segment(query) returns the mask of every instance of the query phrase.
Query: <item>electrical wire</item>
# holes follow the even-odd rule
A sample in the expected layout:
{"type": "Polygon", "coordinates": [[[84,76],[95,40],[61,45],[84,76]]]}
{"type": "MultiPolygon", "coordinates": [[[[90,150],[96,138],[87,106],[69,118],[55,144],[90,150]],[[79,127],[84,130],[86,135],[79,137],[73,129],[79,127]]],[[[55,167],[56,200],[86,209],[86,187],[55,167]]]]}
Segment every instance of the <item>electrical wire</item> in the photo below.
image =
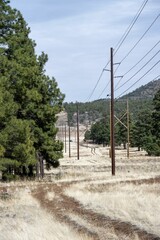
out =
{"type": "Polygon", "coordinates": [[[118,90],[125,85],[127,84],[125,83],[128,83],[132,78],[133,80],[133,76],[134,77],[145,67],[157,56],[160,51],[160,50],[153,55],[155,56],[151,56],[153,57],[149,59],[138,71],[134,74],[125,82],[120,86],[114,90],[117,91],[118,90]]]}
{"type": "Polygon", "coordinates": [[[130,89],[136,84],[144,77],[157,65],[160,63],[160,60],[154,64],[148,71],[144,74],[135,82],[128,88],[117,97],[118,99],[120,97],[130,89]]]}
{"type": "MultiPolygon", "coordinates": [[[[152,78],[151,83],[152,81],[156,81],[156,80],[160,79],[160,75],[156,76],[153,80],[152,78]]],[[[116,102],[120,101],[120,99],[116,98],[115,101],[116,102]]],[[[146,89],[146,91],[147,91],[147,90],[146,89]]],[[[143,98],[142,97],[142,99],[143,99],[143,98]]]]}
{"type": "MultiPolygon", "coordinates": [[[[158,19],[160,17],[160,13],[159,13],[154,20],[143,34],[140,38],[129,51],[123,58],[120,62],[120,64],[125,60],[136,47],[144,37],[154,24],[158,19]]],[[[119,64],[115,71],[115,73],[118,69],[120,65],[119,64]]]]}
{"type": "MultiPolygon", "coordinates": [[[[143,60],[144,60],[147,55],[160,43],[160,39],[145,55],[134,65],[124,74],[123,73],[123,78],[132,70],[143,60]]],[[[122,79],[120,79],[116,85],[115,88],[116,91],[119,84],[122,79]]]]}
{"type": "Polygon", "coordinates": [[[146,5],[148,1],[149,0],[145,0],[142,4],[135,16],[126,30],[119,41],[116,45],[114,55],[117,53],[120,48],[127,37],[135,24],[137,21],[142,12],[146,5]]]}
{"type": "Polygon", "coordinates": [[[154,24],[158,19],[160,16],[160,12],[151,24],[144,33],[141,37],[131,49],[121,61],[121,63],[125,60],[134,49],[144,37],[154,24]]]}
{"type": "MultiPolygon", "coordinates": [[[[135,16],[128,28],[127,28],[125,32],[118,43],[116,45],[115,50],[113,54],[114,55],[116,54],[129,34],[133,27],[137,21],[139,17],[144,9],[148,1],[149,0],[145,0],[142,4],[135,16]],[[117,50],[116,48],[117,46],[117,50]]],[[[104,92],[107,88],[109,84],[109,82],[108,82],[104,89],[102,91],[100,95],[99,94],[99,98],[101,97],[104,92]]],[[[94,89],[91,95],[92,96],[99,82],[100,81],[98,81],[95,88],[94,89]]],[[[105,67],[106,68],[110,62],[109,60],[105,67]]],[[[118,66],[116,70],[117,70],[119,66],[118,66]]]]}
{"type": "Polygon", "coordinates": [[[153,81],[160,79],[160,75],[157,76],[157,77],[152,80],[153,81]]]}
{"type": "MultiPolygon", "coordinates": [[[[120,48],[127,37],[135,24],[142,12],[146,5],[148,1],[149,0],[145,0],[142,4],[139,9],[129,26],[124,33],[121,38],[118,42],[115,47],[115,49],[114,56],[120,48]]],[[[87,100],[87,102],[90,100],[94,93],[102,77],[104,71],[110,62],[110,59],[103,69],[95,85],[95,86],[92,91],[87,100]]],[[[102,91],[101,95],[102,95],[104,91],[105,91],[109,84],[109,81],[107,85],[105,88],[106,89],[102,91]]]]}
{"type": "Polygon", "coordinates": [[[88,98],[86,102],[90,102],[89,101],[91,98],[94,92],[98,85],[98,83],[99,83],[104,71],[104,68],[101,73],[95,86],[88,98]]]}
{"type": "Polygon", "coordinates": [[[99,99],[100,99],[102,95],[106,90],[110,82],[108,82],[106,86],[101,93],[98,98],[99,99]]]}
{"type": "MultiPolygon", "coordinates": [[[[157,15],[157,16],[147,29],[140,38],[130,50],[121,61],[120,64],[126,59],[135,48],[144,37],[154,24],[156,22],[160,16],[160,14],[157,15]]],[[[115,73],[118,69],[120,65],[119,64],[114,73],[115,75],[115,73]]],[[[120,79],[120,81],[118,82],[118,86],[119,84],[122,79],[120,79]]]]}

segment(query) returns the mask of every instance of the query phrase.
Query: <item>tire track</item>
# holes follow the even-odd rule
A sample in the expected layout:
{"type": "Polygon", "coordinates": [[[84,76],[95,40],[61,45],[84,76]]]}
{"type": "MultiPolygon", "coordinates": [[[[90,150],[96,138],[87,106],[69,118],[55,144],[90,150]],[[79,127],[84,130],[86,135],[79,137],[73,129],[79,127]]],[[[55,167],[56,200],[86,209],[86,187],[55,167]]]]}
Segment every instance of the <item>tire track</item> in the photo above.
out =
{"type": "MultiPolygon", "coordinates": [[[[160,237],[157,236],[135,226],[128,222],[121,222],[117,220],[112,219],[102,214],[96,213],[90,209],[86,209],[77,201],[73,198],[65,195],[63,191],[71,185],[69,183],[53,184],[55,183],[47,185],[47,191],[55,192],[55,197],[52,202],[46,199],[46,189],[42,186],[37,187],[37,190],[32,194],[40,203],[43,207],[53,214],[54,214],[58,221],[67,223],[75,229],[81,234],[85,234],[91,239],[96,240],[100,239],[101,240],[103,239],[100,234],[99,229],[103,230],[104,234],[114,229],[115,234],[118,236],[123,235],[121,236],[130,237],[127,239],[135,239],[135,234],[142,240],[160,240],[160,237]],[[77,222],[70,219],[68,215],[73,214],[85,219],[92,226],[92,230],[86,226],[82,226],[77,222]]],[[[138,184],[147,183],[152,183],[156,181],[160,182],[160,178],[155,179],[151,179],[133,180],[128,183],[138,184]]],[[[105,235],[104,238],[105,240],[105,235]]]]}

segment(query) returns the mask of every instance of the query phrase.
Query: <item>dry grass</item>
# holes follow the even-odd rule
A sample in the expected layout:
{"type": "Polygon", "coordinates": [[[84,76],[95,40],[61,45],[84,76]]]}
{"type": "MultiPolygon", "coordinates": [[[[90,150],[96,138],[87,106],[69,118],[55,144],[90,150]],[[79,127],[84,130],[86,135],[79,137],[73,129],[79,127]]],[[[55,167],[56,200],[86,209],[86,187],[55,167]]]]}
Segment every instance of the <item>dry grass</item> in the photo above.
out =
{"type": "MultiPolygon", "coordinates": [[[[119,184],[111,186],[107,189],[100,189],[99,188],[100,192],[90,191],[88,184],[81,184],[77,184],[68,189],[65,193],[79,201],[87,208],[94,210],[94,211],[108,216],[112,219],[117,219],[121,221],[129,222],[133,225],[139,226],[138,227],[156,235],[160,236],[160,223],[159,219],[160,213],[160,199],[159,184],[154,184],[149,186],[144,184],[137,186],[130,184],[119,184]]],[[[93,191],[93,185],[92,188],[93,191]]]]}
{"type": "Polygon", "coordinates": [[[138,152],[133,149],[130,154],[130,159],[127,159],[125,150],[116,150],[116,176],[111,176],[111,160],[108,155],[109,151],[107,148],[96,148],[96,154],[92,154],[90,148],[80,146],[80,160],[76,160],[76,143],[72,142],[71,158],[68,157],[68,153],[64,154],[64,158],[61,160],[61,168],[49,172],[51,182],[40,182],[2,184],[1,186],[9,189],[12,198],[5,201],[0,198],[0,240],[69,240],[89,239],[112,240],[138,240],[143,239],[136,232],[131,234],[126,234],[121,231],[117,230],[110,224],[97,223],[94,219],[90,219],[90,214],[92,210],[96,214],[103,215],[121,222],[128,222],[132,225],[136,225],[140,229],[144,229],[148,232],[158,235],[160,238],[160,223],[159,219],[160,213],[160,192],[159,183],[153,183],[148,184],[150,178],[155,178],[159,176],[160,170],[160,158],[152,158],[145,156],[145,152],[138,152]],[[41,184],[44,191],[44,207],[48,208],[48,204],[52,209],[52,206],[58,204],[60,213],[56,214],[52,210],[52,214],[44,210],[38,202],[31,196],[31,192],[36,192],[41,184]],[[81,237],[82,236],[73,225],[77,225],[98,236],[97,239],[91,236],[81,237]],[[72,226],[63,221],[58,222],[54,215],[58,216],[61,214],[66,216],[68,220],[75,222],[72,226]],[[83,204],[75,210],[76,206],[74,199],[83,204]],[[138,181],[142,180],[143,184],[138,181]],[[52,188],[53,184],[56,188],[52,188]],[[84,216],[81,212],[85,212],[84,216]]]}
{"type": "MultiPolygon", "coordinates": [[[[55,220],[52,215],[51,215],[41,208],[37,201],[30,195],[30,188],[28,187],[20,190],[18,186],[15,190],[10,191],[11,199],[5,200],[0,199],[0,239],[3,240],[63,240],[65,239],[68,240],[74,239],[81,240],[87,239],[81,237],[77,234],[68,226],[60,223],[55,220]]],[[[54,197],[54,194],[48,192],[47,197],[50,199],[54,197]]]]}
{"type": "MultiPolygon", "coordinates": [[[[111,224],[106,225],[105,223],[105,229],[102,222],[102,227],[99,227],[95,228],[98,233],[99,237],[99,239],[104,240],[132,240],[140,240],[137,234],[133,235],[132,234],[132,239],[130,235],[126,236],[125,234],[120,233],[118,234],[116,233],[114,228],[109,225],[111,224]]],[[[86,219],[83,218],[83,216],[81,217],[78,216],[73,214],[69,214],[69,218],[76,222],[77,222],[83,226],[87,227],[90,231],[93,231],[93,225],[89,223],[86,219]]]]}

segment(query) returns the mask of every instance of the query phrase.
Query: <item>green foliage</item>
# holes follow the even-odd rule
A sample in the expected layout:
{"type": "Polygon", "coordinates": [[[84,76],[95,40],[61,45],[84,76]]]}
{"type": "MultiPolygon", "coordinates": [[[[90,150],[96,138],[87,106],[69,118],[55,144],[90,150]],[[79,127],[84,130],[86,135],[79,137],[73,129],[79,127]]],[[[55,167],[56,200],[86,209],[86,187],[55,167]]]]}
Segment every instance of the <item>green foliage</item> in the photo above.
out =
{"type": "MultiPolygon", "coordinates": [[[[91,102],[82,103],[78,103],[79,111],[79,117],[80,123],[85,123],[86,120],[91,124],[93,123],[104,116],[107,112],[107,116],[109,113],[109,105],[110,101],[108,99],[107,101],[103,99],[101,100],[99,100],[91,102]],[[88,119],[86,119],[86,112],[87,114],[88,119]]],[[[74,114],[77,110],[77,103],[76,103],[70,102],[72,103],[64,103],[64,107],[68,114],[68,117],[69,121],[75,123],[76,121],[75,117],[74,119],[74,114]]]]}
{"type": "Polygon", "coordinates": [[[145,85],[143,85],[132,92],[122,97],[122,99],[128,98],[137,99],[144,98],[142,99],[147,98],[145,99],[149,98],[153,99],[153,98],[156,93],[158,88],[159,89],[160,87],[160,79],[158,80],[151,81],[145,85]]]}
{"type": "Polygon", "coordinates": [[[154,136],[155,136],[157,140],[159,145],[160,145],[160,89],[156,94],[153,100],[154,112],[153,110],[152,116],[153,122],[152,120],[153,127],[152,132],[154,136]]]}
{"type": "Polygon", "coordinates": [[[151,135],[151,128],[152,124],[151,113],[152,112],[143,110],[138,114],[138,119],[134,124],[133,128],[133,132],[132,145],[138,147],[139,151],[140,149],[141,148],[145,148],[146,145],[148,141],[148,137],[152,136],[151,135]]]}
{"type": "Polygon", "coordinates": [[[30,123],[26,120],[16,119],[14,116],[7,124],[5,128],[1,131],[0,136],[0,143],[5,149],[5,156],[14,159],[18,160],[18,162],[22,162],[22,164],[31,163],[35,163],[35,151],[33,145],[33,138],[29,124],[30,123]]]}
{"type": "MultiPolygon", "coordinates": [[[[104,115],[109,116],[110,114],[110,100],[108,99],[101,99],[92,102],[80,103],[79,104],[80,123],[82,124],[86,124],[85,122],[86,120],[91,124],[98,120],[98,119],[102,119],[104,115]],[[85,116],[87,111],[88,118],[87,120],[85,116]]],[[[132,120],[135,121],[137,120],[137,117],[139,113],[142,109],[151,111],[153,109],[152,102],[152,98],[138,99],[139,98],[131,99],[133,98],[129,99],[129,107],[131,115],[132,120]]],[[[76,103],[64,103],[64,107],[66,111],[68,114],[69,121],[75,123],[76,119],[74,118],[74,114],[77,110],[76,109],[76,103]]],[[[120,117],[122,113],[126,111],[126,100],[121,101],[121,98],[120,101],[115,101],[115,116],[120,117]]]]}
{"type": "Polygon", "coordinates": [[[155,95],[154,100],[153,98],[153,103],[154,109],[152,115],[152,120],[151,135],[150,139],[146,142],[145,149],[148,153],[149,155],[160,156],[160,89],[155,95]]]}
{"type": "Polygon", "coordinates": [[[9,5],[9,1],[1,0],[0,5],[0,61],[1,65],[0,72],[0,153],[0,168],[3,172],[3,176],[33,174],[33,170],[39,161],[40,164],[44,159],[48,167],[59,165],[58,160],[62,155],[63,144],[55,139],[58,130],[55,126],[57,119],[56,115],[63,109],[62,105],[64,96],[58,87],[56,80],[45,75],[44,67],[48,59],[47,55],[42,53],[38,58],[35,53],[35,42],[29,38],[30,31],[21,13],[15,9],[12,9],[9,5]]]}
{"type": "Polygon", "coordinates": [[[160,156],[160,89],[156,94],[153,100],[153,111],[141,111],[139,115],[138,114],[138,119],[135,123],[133,129],[133,139],[132,144],[133,146],[137,146],[140,150],[141,147],[147,151],[148,155],[156,156],[160,156]]]}
{"type": "Polygon", "coordinates": [[[85,140],[90,140],[91,138],[91,131],[89,130],[88,129],[85,133],[85,140]]]}
{"type": "Polygon", "coordinates": [[[122,119],[120,116],[121,122],[122,123],[114,121],[117,123],[115,127],[115,137],[116,145],[120,145],[123,144],[124,148],[125,149],[126,149],[127,137],[127,115],[125,114],[126,115],[122,114],[121,113],[122,117],[124,115],[124,116],[122,119]]]}
{"type": "MultiPolygon", "coordinates": [[[[148,111],[146,110],[152,111],[153,107],[152,102],[154,96],[160,86],[160,79],[158,80],[149,82],[149,83],[124,96],[115,102],[115,113],[117,117],[120,117],[122,112],[126,111],[126,99],[130,100],[129,101],[129,105],[130,111],[132,115],[132,120],[135,121],[138,119],[137,117],[139,113],[142,109],[148,111]]],[[[88,115],[88,120],[90,124],[94,123],[97,119],[101,119],[104,115],[109,115],[110,111],[110,99],[99,99],[101,100],[97,100],[90,102],[83,103],[79,103],[80,123],[84,123],[85,125],[85,119],[86,121],[85,114],[87,111],[88,115]]],[[[76,103],[70,102],[72,103],[64,103],[64,107],[68,114],[69,121],[71,122],[75,122],[74,115],[76,111],[76,103]]]]}
{"type": "Polygon", "coordinates": [[[148,137],[146,140],[146,143],[144,148],[147,152],[149,156],[160,156],[160,146],[156,139],[157,138],[152,137],[148,137]]]}
{"type": "Polygon", "coordinates": [[[97,122],[91,126],[90,135],[90,139],[94,140],[92,141],[98,144],[109,144],[110,139],[109,126],[109,122],[104,120],[104,119],[97,122]]]}

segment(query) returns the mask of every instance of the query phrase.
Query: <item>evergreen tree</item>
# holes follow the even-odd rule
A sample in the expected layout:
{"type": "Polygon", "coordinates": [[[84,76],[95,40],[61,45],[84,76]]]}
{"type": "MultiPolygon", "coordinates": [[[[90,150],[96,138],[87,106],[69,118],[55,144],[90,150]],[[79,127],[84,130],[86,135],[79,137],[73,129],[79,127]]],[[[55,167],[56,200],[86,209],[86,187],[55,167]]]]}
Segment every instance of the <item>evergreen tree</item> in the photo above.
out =
{"type": "Polygon", "coordinates": [[[155,95],[154,100],[153,98],[153,103],[154,109],[152,115],[152,121],[151,134],[148,138],[148,140],[145,146],[145,150],[147,151],[149,155],[160,156],[160,89],[155,95]]]}
{"type": "Polygon", "coordinates": [[[115,120],[115,139],[116,145],[120,145],[122,144],[124,149],[128,148],[127,147],[128,141],[129,140],[129,145],[130,145],[132,141],[133,129],[133,121],[131,115],[127,110],[123,115],[121,111],[121,116],[120,113],[118,119],[115,120]],[[129,139],[128,138],[129,136],[129,139]]]}
{"type": "Polygon", "coordinates": [[[0,108],[0,154],[1,158],[0,163],[1,168],[4,169],[5,173],[12,173],[33,174],[33,168],[37,163],[37,174],[40,168],[41,175],[43,175],[43,161],[45,160],[48,168],[51,166],[58,166],[58,160],[62,155],[63,144],[56,140],[57,129],[55,125],[57,119],[56,114],[62,110],[62,105],[64,96],[60,91],[54,78],[50,79],[45,73],[44,67],[48,59],[47,55],[43,53],[38,58],[35,53],[35,42],[29,38],[30,31],[21,13],[15,9],[12,9],[9,5],[9,1],[5,0],[0,0],[0,93],[4,93],[0,97],[3,104],[0,108]]]}
{"type": "Polygon", "coordinates": [[[151,117],[151,113],[152,112],[143,110],[139,113],[138,118],[138,119],[135,123],[133,127],[133,132],[132,145],[139,148],[137,149],[140,150],[141,148],[145,148],[146,144],[148,143],[149,139],[151,136],[151,127],[152,121],[151,117]]]}
{"type": "Polygon", "coordinates": [[[152,118],[152,122],[153,128],[152,132],[155,137],[156,137],[157,141],[157,142],[160,146],[160,88],[159,90],[156,94],[153,100],[154,112],[153,110],[152,118]]]}
{"type": "Polygon", "coordinates": [[[85,133],[84,138],[85,136],[85,140],[90,140],[91,138],[91,134],[90,130],[87,130],[85,133]]]}
{"type": "Polygon", "coordinates": [[[110,139],[109,126],[109,121],[106,121],[106,119],[102,119],[91,126],[90,135],[90,139],[91,139],[97,144],[109,144],[110,139]]]}
{"type": "Polygon", "coordinates": [[[116,144],[119,145],[123,144],[124,149],[126,149],[127,137],[127,128],[124,126],[128,125],[126,124],[127,120],[125,115],[125,118],[122,120],[120,120],[124,122],[124,125],[123,125],[120,123],[119,122],[115,128],[115,134],[116,144]]]}

